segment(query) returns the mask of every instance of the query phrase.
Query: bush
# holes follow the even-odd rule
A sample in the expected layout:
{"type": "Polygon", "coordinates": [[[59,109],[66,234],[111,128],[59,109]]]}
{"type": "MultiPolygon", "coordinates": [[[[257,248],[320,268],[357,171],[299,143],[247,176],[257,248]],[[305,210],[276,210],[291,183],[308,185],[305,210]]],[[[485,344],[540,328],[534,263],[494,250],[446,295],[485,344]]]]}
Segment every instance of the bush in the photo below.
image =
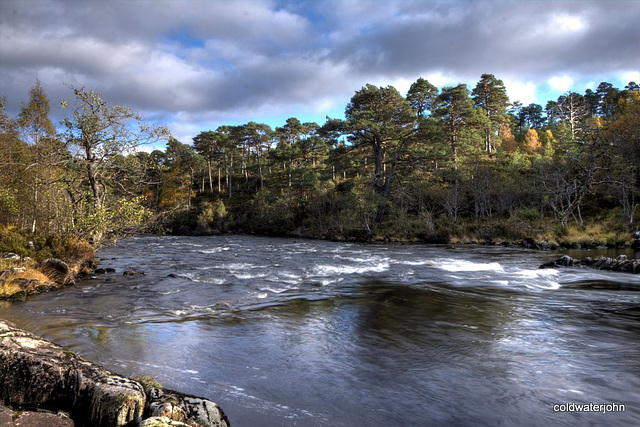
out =
{"type": "Polygon", "coordinates": [[[57,234],[37,238],[36,243],[36,252],[35,257],[40,261],[50,258],[58,258],[63,260],[68,263],[83,264],[91,261],[95,255],[95,250],[93,246],[86,241],[73,237],[68,237],[57,234]]]}
{"type": "Polygon", "coordinates": [[[28,247],[29,238],[23,232],[15,231],[14,227],[8,226],[0,225],[0,252],[10,252],[15,253],[21,256],[33,256],[33,252],[28,247]]]}

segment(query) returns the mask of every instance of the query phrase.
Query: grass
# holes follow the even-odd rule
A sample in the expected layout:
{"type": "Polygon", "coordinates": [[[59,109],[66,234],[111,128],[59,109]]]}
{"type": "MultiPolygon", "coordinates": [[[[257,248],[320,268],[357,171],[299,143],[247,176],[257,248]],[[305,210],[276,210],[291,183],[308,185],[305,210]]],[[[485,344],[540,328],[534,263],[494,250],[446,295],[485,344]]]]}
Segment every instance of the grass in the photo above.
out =
{"type": "Polygon", "coordinates": [[[14,283],[4,281],[6,282],[0,282],[0,299],[7,299],[18,293],[22,291],[21,287],[14,283]]]}
{"type": "Polygon", "coordinates": [[[49,258],[59,258],[67,264],[74,275],[90,272],[95,258],[95,248],[86,241],[72,237],[57,234],[44,236],[40,235],[32,235],[23,230],[19,230],[14,226],[0,225],[0,253],[14,253],[30,259],[19,260],[0,258],[0,273],[4,272],[4,279],[0,281],[0,298],[9,298],[19,292],[24,291],[28,294],[35,293],[35,286],[24,289],[11,281],[18,279],[33,279],[44,285],[56,282],[46,271],[38,269],[38,263],[49,258]],[[24,271],[7,271],[15,268],[24,268],[24,271]]]}

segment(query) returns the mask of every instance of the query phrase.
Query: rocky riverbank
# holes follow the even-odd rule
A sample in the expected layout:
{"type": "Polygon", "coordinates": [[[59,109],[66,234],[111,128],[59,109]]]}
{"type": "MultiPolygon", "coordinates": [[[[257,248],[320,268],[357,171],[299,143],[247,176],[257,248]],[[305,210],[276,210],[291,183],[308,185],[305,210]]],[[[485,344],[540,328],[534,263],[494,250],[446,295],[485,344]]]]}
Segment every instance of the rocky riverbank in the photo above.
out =
{"type": "Polygon", "coordinates": [[[199,427],[228,427],[229,423],[224,413],[215,403],[208,400],[164,389],[156,383],[150,382],[143,386],[140,382],[114,374],[49,341],[21,329],[9,322],[0,319],[0,403],[14,409],[0,408],[0,427],[19,426],[23,427],[45,425],[49,427],[67,426],[116,427],[182,426],[199,427]],[[34,410],[47,411],[27,416],[23,414],[23,410],[34,410]],[[35,419],[43,419],[43,424],[37,424],[35,419]]]}
{"type": "Polygon", "coordinates": [[[540,268],[573,267],[588,267],[601,270],[606,270],[623,272],[636,274],[640,274],[640,260],[636,259],[628,259],[625,255],[621,255],[616,258],[611,258],[602,256],[594,258],[590,257],[586,257],[582,259],[576,259],[566,255],[554,261],[541,265],[540,268]]]}
{"type": "MultiPolygon", "coordinates": [[[[57,258],[50,258],[39,263],[35,263],[30,260],[17,259],[15,263],[8,268],[0,271],[0,299],[6,299],[14,301],[24,301],[29,296],[58,289],[64,286],[74,284],[77,277],[90,271],[90,267],[86,265],[76,268],[57,258]]],[[[9,254],[10,257],[15,254],[9,254]]]]}

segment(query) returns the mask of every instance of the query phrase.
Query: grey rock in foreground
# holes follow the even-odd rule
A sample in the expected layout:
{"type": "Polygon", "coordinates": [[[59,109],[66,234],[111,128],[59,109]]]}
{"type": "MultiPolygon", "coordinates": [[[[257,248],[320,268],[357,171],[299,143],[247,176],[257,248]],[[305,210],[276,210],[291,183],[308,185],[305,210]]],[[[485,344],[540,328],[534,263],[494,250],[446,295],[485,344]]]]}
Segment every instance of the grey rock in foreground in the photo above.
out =
{"type": "Polygon", "coordinates": [[[14,411],[4,407],[0,406],[0,427],[74,427],[74,422],[64,414],[58,414],[46,412],[14,411]]]}
{"type": "MultiPolygon", "coordinates": [[[[152,388],[148,394],[149,402],[149,411],[151,416],[165,418],[181,424],[166,424],[169,425],[187,425],[193,427],[228,427],[229,423],[227,418],[218,405],[208,400],[175,392],[170,390],[156,388],[152,388]]],[[[165,425],[163,424],[146,424],[149,425],[165,425]]]]}
{"type": "MultiPolygon", "coordinates": [[[[55,412],[63,411],[69,414],[76,426],[113,427],[144,425],[185,425],[193,427],[229,427],[229,422],[221,409],[211,401],[161,389],[151,389],[149,401],[142,385],[135,381],[115,374],[76,355],[49,341],[21,329],[9,322],[0,319],[0,403],[23,409],[43,409],[55,412]],[[163,414],[169,419],[183,424],[144,424],[144,416],[157,407],[166,403],[163,414]]],[[[6,417],[0,414],[0,423],[6,417]]]]}

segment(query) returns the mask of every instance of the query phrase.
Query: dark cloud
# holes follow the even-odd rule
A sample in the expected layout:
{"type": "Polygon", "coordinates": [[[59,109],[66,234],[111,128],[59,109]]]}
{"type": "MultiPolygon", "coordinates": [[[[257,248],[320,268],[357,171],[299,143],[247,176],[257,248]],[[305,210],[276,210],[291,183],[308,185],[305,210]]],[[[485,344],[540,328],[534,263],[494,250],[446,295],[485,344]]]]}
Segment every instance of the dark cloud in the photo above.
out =
{"type": "Polygon", "coordinates": [[[165,119],[171,126],[192,132],[206,120],[266,120],[280,116],[317,115],[320,120],[334,111],[343,109],[350,96],[365,83],[407,85],[419,77],[433,76],[443,84],[476,81],[482,73],[492,73],[531,94],[553,77],[568,76],[567,81],[611,80],[623,75],[636,76],[640,66],[640,4],[637,0],[603,1],[400,0],[288,1],[255,0],[224,2],[162,0],[112,1],[82,1],[64,0],[16,1],[0,1],[0,94],[8,96],[10,113],[15,114],[37,77],[41,80],[54,104],[72,95],[65,83],[100,90],[109,102],[128,106],[152,116],[165,119]]]}

